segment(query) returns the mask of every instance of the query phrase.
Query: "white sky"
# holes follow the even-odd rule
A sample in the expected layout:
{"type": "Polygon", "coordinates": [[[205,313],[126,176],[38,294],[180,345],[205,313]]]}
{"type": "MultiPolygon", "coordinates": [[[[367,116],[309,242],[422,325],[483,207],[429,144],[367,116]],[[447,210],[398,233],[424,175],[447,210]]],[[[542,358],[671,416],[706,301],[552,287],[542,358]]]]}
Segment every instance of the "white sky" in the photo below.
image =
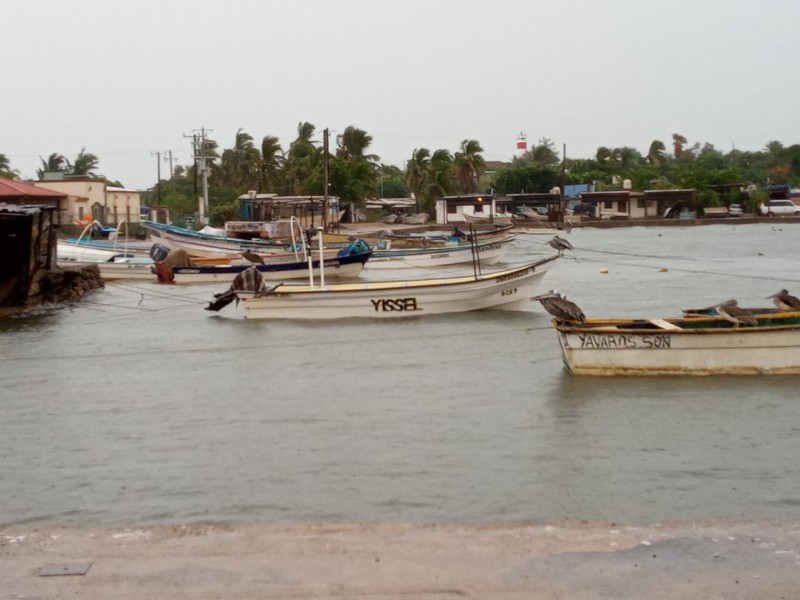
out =
{"type": "Polygon", "coordinates": [[[510,160],[518,133],[526,132],[530,146],[545,136],[571,157],[590,158],[599,146],[631,146],[646,154],[652,140],[661,139],[669,149],[673,133],[683,134],[690,144],[710,142],[720,149],[762,150],[767,142],[800,143],[798,48],[794,31],[800,20],[798,0],[311,0],[0,0],[5,21],[0,42],[0,148],[23,177],[34,177],[41,158],[57,151],[72,160],[83,147],[100,157],[98,172],[129,187],[146,188],[156,183],[156,151],[171,151],[180,164],[190,163],[189,134],[204,126],[222,147],[230,147],[240,127],[259,141],[266,135],[276,135],[285,149],[296,136],[298,122],[307,121],[334,134],[353,124],[373,136],[372,151],[386,163],[402,166],[416,148],[457,150],[462,139],[478,139],[488,160],[510,160]]]}

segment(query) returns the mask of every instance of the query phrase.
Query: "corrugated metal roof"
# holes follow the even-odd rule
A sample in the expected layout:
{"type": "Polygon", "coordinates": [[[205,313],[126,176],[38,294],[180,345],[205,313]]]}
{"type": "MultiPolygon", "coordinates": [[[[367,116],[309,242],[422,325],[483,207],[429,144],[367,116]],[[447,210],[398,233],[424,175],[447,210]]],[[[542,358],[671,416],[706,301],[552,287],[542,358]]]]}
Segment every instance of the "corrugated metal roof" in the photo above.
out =
{"type": "Polygon", "coordinates": [[[17,215],[26,215],[37,214],[43,210],[54,210],[54,207],[47,206],[27,205],[22,206],[14,204],[9,204],[0,202],[0,214],[7,213],[11,213],[17,215]]]}
{"type": "Polygon", "coordinates": [[[65,198],[66,194],[42,188],[29,184],[18,181],[2,178],[0,178],[0,198],[21,198],[28,197],[51,198],[65,198]]]}

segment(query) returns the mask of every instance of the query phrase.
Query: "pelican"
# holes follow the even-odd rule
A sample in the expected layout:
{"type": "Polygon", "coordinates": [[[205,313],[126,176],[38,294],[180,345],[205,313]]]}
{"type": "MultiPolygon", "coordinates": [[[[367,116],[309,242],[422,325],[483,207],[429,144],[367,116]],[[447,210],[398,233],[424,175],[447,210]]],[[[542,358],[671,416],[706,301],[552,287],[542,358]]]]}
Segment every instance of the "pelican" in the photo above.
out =
{"type": "Polygon", "coordinates": [[[768,299],[772,299],[777,308],[782,311],[800,311],[800,299],[794,296],[789,294],[788,290],[782,288],[779,292],[768,297],[768,299]]]}
{"type": "Polygon", "coordinates": [[[556,235],[550,241],[546,243],[553,248],[558,251],[560,257],[562,255],[564,250],[574,250],[574,249],[570,242],[556,235]]]}
{"type": "Polygon", "coordinates": [[[263,277],[254,264],[238,274],[234,279],[231,285],[226,291],[214,294],[214,298],[205,309],[210,311],[217,312],[235,300],[238,306],[239,299],[236,293],[238,291],[250,291],[257,292],[262,290],[263,286],[263,277]]]}
{"type": "Polygon", "coordinates": [[[731,299],[715,307],[720,316],[733,323],[736,328],[742,323],[750,325],[757,326],[758,323],[754,316],[748,311],[738,306],[738,302],[734,299],[731,299]]]}
{"type": "Polygon", "coordinates": [[[538,300],[546,311],[555,317],[558,321],[572,321],[585,322],[585,316],[582,310],[574,303],[568,300],[555,290],[551,290],[544,294],[533,297],[532,300],[538,300]]]}
{"type": "Polygon", "coordinates": [[[263,258],[256,253],[248,249],[246,249],[241,252],[241,257],[253,263],[258,264],[264,264],[263,258]]]}

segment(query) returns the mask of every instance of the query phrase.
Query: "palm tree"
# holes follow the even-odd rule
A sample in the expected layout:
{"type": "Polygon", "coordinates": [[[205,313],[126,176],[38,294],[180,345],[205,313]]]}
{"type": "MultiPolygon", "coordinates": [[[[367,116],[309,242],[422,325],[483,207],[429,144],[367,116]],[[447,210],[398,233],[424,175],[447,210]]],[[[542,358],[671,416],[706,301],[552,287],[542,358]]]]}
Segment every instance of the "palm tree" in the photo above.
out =
{"type": "Polygon", "coordinates": [[[99,160],[97,156],[91,153],[86,153],[83,147],[76,157],[75,161],[72,165],[67,161],[69,171],[71,175],[86,176],[94,175],[98,166],[99,160]]]}
{"type": "Polygon", "coordinates": [[[405,183],[408,190],[415,195],[416,202],[416,209],[418,213],[421,208],[421,200],[430,175],[430,151],[426,148],[420,148],[413,151],[411,159],[408,162],[406,168],[406,176],[405,183]]]}
{"type": "Polygon", "coordinates": [[[306,122],[298,124],[298,138],[290,145],[285,165],[285,185],[293,194],[309,194],[314,186],[314,180],[322,176],[324,162],[323,149],[317,146],[311,139],[315,130],[314,126],[306,122]]]}
{"type": "Polygon", "coordinates": [[[457,187],[454,175],[454,159],[448,150],[440,149],[435,151],[431,157],[429,174],[423,195],[424,201],[424,206],[426,210],[433,210],[434,204],[436,199],[445,196],[454,191],[457,187]]]}
{"type": "Polygon", "coordinates": [[[40,157],[42,167],[37,170],[37,176],[39,179],[43,179],[45,173],[51,172],[58,173],[65,173],[69,171],[69,164],[66,158],[62,155],[58,153],[52,153],[46,160],[40,157]]]}
{"type": "Polygon", "coordinates": [[[666,149],[664,143],[659,140],[652,140],[647,157],[647,162],[653,166],[659,168],[665,164],[666,160],[666,149]]]}
{"type": "Polygon", "coordinates": [[[12,170],[10,166],[10,162],[8,158],[4,153],[0,153],[0,177],[15,179],[18,175],[18,171],[12,170]]]}
{"type": "Polygon", "coordinates": [[[345,129],[344,133],[337,137],[337,144],[336,157],[346,160],[364,160],[367,162],[374,163],[380,158],[375,155],[369,154],[365,154],[366,149],[369,147],[372,141],[372,137],[364,131],[353,126],[349,126],[345,129]]]}
{"type": "Polygon", "coordinates": [[[265,191],[273,191],[278,189],[279,185],[281,170],[285,161],[282,148],[277,137],[267,135],[262,139],[261,148],[261,156],[260,171],[261,179],[259,188],[265,191]]]}
{"type": "Polygon", "coordinates": [[[626,175],[629,175],[642,163],[643,159],[639,151],[633,148],[626,146],[624,146],[618,149],[621,172],[626,175]]]}
{"type": "Polygon", "coordinates": [[[485,167],[485,161],[480,153],[484,151],[479,142],[475,140],[465,140],[461,142],[461,150],[455,154],[455,164],[457,176],[460,185],[463,192],[469,194],[474,193],[477,185],[478,180],[485,167]]]}
{"type": "Polygon", "coordinates": [[[538,167],[550,167],[558,165],[560,162],[560,158],[553,143],[549,138],[544,137],[539,140],[539,144],[534,146],[530,152],[530,158],[534,165],[538,167]]]}

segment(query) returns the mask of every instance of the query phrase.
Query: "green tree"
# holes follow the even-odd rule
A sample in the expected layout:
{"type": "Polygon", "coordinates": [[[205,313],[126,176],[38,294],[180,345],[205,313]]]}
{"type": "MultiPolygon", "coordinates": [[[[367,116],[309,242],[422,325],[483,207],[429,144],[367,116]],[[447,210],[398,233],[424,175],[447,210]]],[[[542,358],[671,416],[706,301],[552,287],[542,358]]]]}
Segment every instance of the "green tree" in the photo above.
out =
{"type": "Polygon", "coordinates": [[[468,194],[474,193],[480,176],[485,168],[485,160],[481,154],[484,150],[478,141],[470,139],[466,139],[461,142],[460,151],[455,154],[454,160],[458,181],[462,192],[468,194]]]}
{"type": "Polygon", "coordinates": [[[545,167],[555,167],[561,164],[561,160],[553,142],[548,137],[542,137],[537,144],[532,147],[528,154],[533,165],[540,168],[545,167]]]}
{"type": "Polygon", "coordinates": [[[666,163],[667,159],[666,152],[666,148],[663,142],[659,140],[653,140],[648,150],[647,163],[656,168],[662,168],[666,163]]]}
{"type": "Polygon", "coordinates": [[[501,169],[495,176],[493,186],[496,192],[500,194],[525,193],[547,193],[560,183],[560,172],[552,167],[539,167],[530,164],[524,165],[512,164],[501,169]]]}
{"type": "Polygon", "coordinates": [[[413,151],[411,159],[407,162],[405,184],[410,193],[415,195],[418,213],[421,209],[421,204],[423,200],[424,192],[430,177],[431,168],[430,163],[431,156],[430,151],[426,148],[418,148],[413,151]]]}
{"type": "Polygon", "coordinates": [[[444,196],[454,194],[458,188],[457,181],[454,172],[454,157],[450,152],[444,149],[440,149],[435,151],[431,157],[430,165],[431,171],[424,195],[423,207],[426,212],[433,212],[435,209],[435,200],[444,196]]]}
{"type": "Polygon", "coordinates": [[[71,175],[82,176],[93,176],[99,164],[99,160],[97,156],[91,153],[87,153],[83,147],[76,157],[74,163],[68,163],[68,170],[71,175]]]}
{"type": "Polygon", "coordinates": [[[323,151],[311,140],[316,129],[311,123],[306,122],[298,124],[298,136],[290,145],[285,165],[285,182],[284,193],[299,195],[310,194],[315,187],[314,180],[321,181],[324,162],[323,151]]]}
{"type": "Polygon", "coordinates": [[[41,168],[37,170],[37,176],[39,179],[43,179],[45,173],[51,173],[55,172],[60,173],[65,173],[69,172],[69,163],[65,157],[58,153],[51,153],[46,160],[40,156],[41,168]]]}
{"type": "Polygon", "coordinates": [[[367,154],[366,151],[372,143],[372,137],[364,131],[352,126],[348,126],[342,134],[337,137],[337,145],[336,156],[341,159],[353,161],[365,161],[375,163],[378,159],[377,155],[367,154]]]}
{"type": "Polygon", "coordinates": [[[254,145],[252,136],[240,129],[236,132],[233,147],[222,151],[219,163],[214,162],[211,167],[216,186],[235,188],[242,191],[257,189],[260,178],[261,155],[254,145]]]}
{"type": "Polygon", "coordinates": [[[19,175],[18,171],[11,169],[10,162],[8,158],[4,153],[0,153],[0,177],[11,179],[15,179],[19,175]]]}
{"type": "Polygon", "coordinates": [[[282,170],[285,158],[277,137],[267,135],[263,138],[261,145],[260,184],[259,189],[266,192],[274,192],[280,188],[282,170]]]}

